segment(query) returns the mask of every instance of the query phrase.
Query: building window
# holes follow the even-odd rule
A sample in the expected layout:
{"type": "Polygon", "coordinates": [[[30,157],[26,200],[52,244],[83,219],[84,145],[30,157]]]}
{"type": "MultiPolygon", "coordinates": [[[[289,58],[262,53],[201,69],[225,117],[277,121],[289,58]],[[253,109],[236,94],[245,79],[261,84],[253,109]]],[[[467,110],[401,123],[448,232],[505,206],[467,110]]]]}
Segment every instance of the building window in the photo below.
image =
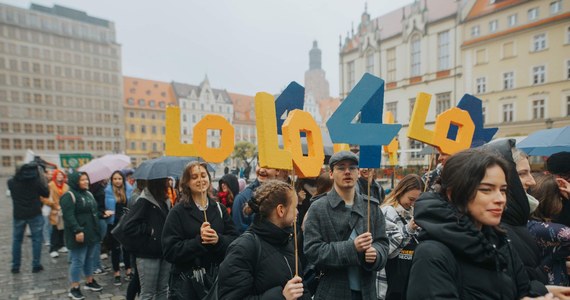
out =
{"type": "Polygon", "coordinates": [[[136,148],[136,142],[132,141],[130,143],[130,148],[131,150],[135,150],[136,148]]]}
{"type": "Polygon", "coordinates": [[[570,79],[570,60],[567,60],[566,63],[566,68],[567,78],[565,79],[570,79]]]}
{"type": "Polygon", "coordinates": [[[539,100],[536,100],[532,101],[532,106],[533,118],[534,120],[539,119],[544,119],[545,115],[545,100],[543,99],[539,100]]]}
{"type": "Polygon", "coordinates": [[[155,106],[155,100],[150,100],[149,103],[149,107],[154,108],[155,106]]]}
{"type": "Polygon", "coordinates": [[[160,101],[159,104],[159,108],[160,108],[164,109],[166,106],[165,102],[164,101],[160,101]]]}
{"type": "Polygon", "coordinates": [[[130,127],[130,131],[131,133],[135,133],[136,131],[135,125],[132,124],[128,127],[130,127]]]}
{"type": "Polygon", "coordinates": [[[133,98],[128,98],[127,103],[130,105],[134,105],[135,102],[133,98]]]}
{"type": "Polygon", "coordinates": [[[143,99],[139,99],[138,101],[138,105],[141,106],[145,106],[145,100],[143,99]]]}
{"type": "Polygon", "coordinates": [[[489,22],[489,29],[490,33],[493,33],[497,31],[498,29],[498,21],[496,20],[494,20],[489,22]]]}
{"type": "MultiPolygon", "coordinates": [[[[387,50],[387,55],[386,53],[387,59],[387,80],[388,82],[392,82],[396,81],[396,53],[395,48],[392,48],[387,50]]],[[[570,33],[570,29],[569,27],[569,31],[570,33]]]]}
{"type": "Polygon", "coordinates": [[[514,87],[514,72],[510,71],[512,72],[509,72],[503,73],[503,89],[507,90],[509,89],[513,89],[514,87]]]}
{"type": "Polygon", "coordinates": [[[152,126],[151,128],[151,132],[152,134],[156,134],[157,132],[157,127],[156,126],[152,126]]]}
{"type": "Polygon", "coordinates": [[[516,26],[517,22],[517,14],[513,14],[513,15],[508,16],[508,26],[511,27],[516,26]]]}
{"type": "Polygon", "coordinates": [[[411,118],[413,111],[416,101],[416,98],[410,98],[409,101],[409,117],[411,118]]]}
{"type": "Polygon", "coordinates": [[[0,146],[1,149],[10,149],[10,140],[8,139],[1,139],[0,146]]]}
{"type": "Polygon", "coordinates": [[[424,145],[423,143],[415,140],[410,139],[409,142],[409,149],[413,151],[410,152],[410,158],[413,159],[419,159],[423,158],[424,155],[421,155],[420,152],[423,149],[424,145]]]}
{"type": "Polygon", "coordinates": [[[484,104],[482,107],[482,114],[483,124],[487,123],[486,122],[486,107],[484,104]]]}
{"type": "Polygon", "coordinates": [[[569,44],[570,44],[570,27],[568,27],[566,31],[566,40],[567,38],[566,43],[569,44]]]}
{"type": "Polygon", "coordinates": [[[141,133],[146,133],[146,125],[141,125],[141,133]]]}
{"type": "Polygon", "coordinates": [[[446,31],[438,33],[438,70],[445,70],[449,69],[449,31],[446,31]]]}
{"type": "Polygon", "coordinates": [[[389,102],[391,103],[386,103],[386,111],[390,111],[393,114],[394,118],[394,122],[397,123],[397,102],[389,102]]]}
{"type": "Polygon", "coordinates": [[[512,41],[503,44],[503,58],[507,58],[514,57],[515,55],[514,41],[513,43],[512,41]]]}
{"type": "Polygon", "coordinates": [[[11,157],[9,156],[2,156],[2,166],[5,167],[11,167],[12,165],[11,161],[11,157]]]}
{"type": "Polygon", "coordinates": [[[475,55],[476,53],[475,63],[476,65],[483,64],[487,62],[486,59],[486,49],[477,49],[475,55]]]}
{"type": "Polygon", "coordinates": [[[442,93],[436,94],[436,115],[438,115],[449,109],[451,106],[451,102],[450,97],[451,93],[449,92],[445,92],[447,93],[442,93]]]}
{"type": "Polygon", "coordinates": [[[9,123],[2,122],[1,124],[0,122],[0,132],[5,133],[7,133],[9,130],[9,123]]]}
{"type": "Polygon", "coordinates": [[[156,142],[155,141],[152,145],[152,151],[157,152],[158,150],[158,146],[156,142]]]}
{"type": "Polygon", "coordinates": [[[555,14],[561,11],[561,0],[557,0],[550,3],[550,12],[551,14],[555,14]]]}
{"type": "Polygon", "coordinates": [[[146,114],[143,112],[140,113],[140,118],[142,119],[146,119],[146,114]]]}
{"type": "Polygon", "coordinates": [[[546,47],[546,34],[544,33],[536,35],[533,38],[533,51],[537,51],[544,50],[546,47]]]}
{"type": "Polygon", "coordinates": [[[147,146],[146,142],[141,142],[141,149],[142,151],[146,151],[147,150],[147,146]]]}
{"type": "Polygon", "coordinates": [[[529,10],[528,11],[528,19],[529,21],[533,21],[537,19],[538,17],[539,12],[538,7],[536,7],[529,10]]]}
{"type": "Polygon", "coordinates": [[[411,76],[419,76],[421,71],[421,40],[420,36],[416,34],[412,37],[411,42],[411,76]]]}
{"type": "Polygon", "coordinates": [[[17,150],[23,149],[22,148],[22,143],[21,139],[14,139],[13,142],[13,148],[17,150]]]}
{"type": "Polygon", "coordinates": [[[566,96],[566,107],[567,109],[566,116],[570,116],[570,96],[566,96]]]}
{"type": "Polygon", "coordinates": [[[474,37],[478,37],[480,34],[480,29],[479,25],[478,25],[471,27],[471,36],[474,37]]]}
{"type": "Polygon", "coordinates": [[[353,87],[355,83],[355,66],[354,61],[352,61],[347,64],[347,72],[348,86],[348,90],[351,90],[353,87]]]}
{"type": "Polygon", "coordinates": [[[513,121],[514,111],[514,105],[511,103],[507,104],[503,104],[502,106],[503,118],[502,122],[511,122],[513,121]]]}
{"type": "Polygon", "coordinates": [[[374,74],[374,54],[375,53],[371,52],[367,54],[366,61],[366,72],[371,73],[369,74],[374,74]]]}
{"type": "Polygon", "coordinates": [[[535,66],[537,67],[533,67],[533,72],[532,76],[533,80],[533,84],[541,84],[545,82],[545,66],[535,66]]]}
{"type": "Polygon", "coordinates": [[[476,79],[476,92],[477,94],[481,94],[486,92],[486,77],[480,77],[476,79]]]}

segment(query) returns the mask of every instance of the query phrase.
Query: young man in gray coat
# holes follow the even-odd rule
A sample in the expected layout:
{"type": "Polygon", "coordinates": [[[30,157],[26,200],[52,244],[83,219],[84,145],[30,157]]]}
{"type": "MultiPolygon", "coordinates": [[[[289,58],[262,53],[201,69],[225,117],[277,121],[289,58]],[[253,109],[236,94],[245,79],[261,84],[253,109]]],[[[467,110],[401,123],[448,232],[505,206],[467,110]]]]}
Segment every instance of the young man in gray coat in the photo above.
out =
{"type": "Polygon", "coordinates": [[[358,176],[358,158],[353,152],[343,151],[335,154],[329,159],[330,175],[333,180],[333,190],[316,199],[309,209],[305,223],[304,240],[304,251],[309,262],[317,266],[324,274],[320,280],[314,299],[344,299],[375,300],[377,296],[375,284],[376,272],[383,268],[387,260],[388,240],[385,231],[385,224],[384,217],[380,210],[378,201],[374,199],[370,206],[370,232],[368,232],[368,225],[367,198],[355,192],[358,176]]]}

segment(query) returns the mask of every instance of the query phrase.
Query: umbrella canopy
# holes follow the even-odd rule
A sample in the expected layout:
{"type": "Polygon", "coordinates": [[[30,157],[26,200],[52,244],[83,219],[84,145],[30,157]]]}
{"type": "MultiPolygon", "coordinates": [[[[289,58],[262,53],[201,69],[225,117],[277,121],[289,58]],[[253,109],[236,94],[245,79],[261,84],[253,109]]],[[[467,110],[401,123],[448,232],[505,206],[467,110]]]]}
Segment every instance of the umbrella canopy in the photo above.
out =
{"type": "Polygon", "coordinates": [[[93,159],[88,163],[80,167],[78,170],[82,172],[86,172],[89,176],[91,183],[100,181],[104,179],[108,179],[114,171],[123,169],[131,163],[131,160],[129,156],[121,154],[108,154],[99,158],[93,159]]]}
{"type": "MultiPolygon", "coordinates": [[[[180,178],[187,164],[193,161],[201,161],[201,159],[197,157],[184,157],[164,156],[161,157],[145,161],[137,168],[133,174],[133,177],[137,179],[149,180],[170,177],[180,178]]],[[[214,172],[214,169],[211,165],[207,164],[208,172],[214,172]]]]}
{"type": "Polygon", "coordinates": [[[549,156],[555,153],[566,151],[570,151],[570,126],[566,126],[566,127],[542,130],[536,132],[531,134],[517,145],[516,147],[530,155],[541,156],[549,156]]]}

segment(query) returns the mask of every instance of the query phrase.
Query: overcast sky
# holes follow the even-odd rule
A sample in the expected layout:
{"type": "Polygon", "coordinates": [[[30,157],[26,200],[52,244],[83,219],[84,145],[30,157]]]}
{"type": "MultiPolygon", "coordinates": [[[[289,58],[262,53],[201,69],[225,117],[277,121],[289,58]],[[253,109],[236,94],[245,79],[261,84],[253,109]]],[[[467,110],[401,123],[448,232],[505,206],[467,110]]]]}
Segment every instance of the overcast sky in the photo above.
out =
{"type": "MultiPolygon", "coordinates": [[[[354,23],[355,30],[365,6],[365,0],[159,0],[37,0],[33,1],[15,0],[0,0],[2,3],[28,8],[31,2],[50,7],[56,4],[84,11],[89,15],[115,22],[118,43],[122,45],[123,75],[163,81],[176,81],[191,84],[199,84],[207,73],[212,87],[249,95],[262,91],[277,93],[287,86],[288,82],[295,81],[303,85],[304,73],[308,68],[309,60],[308,52],[312,46],[312,41],[317,40],[322,51],[323,66],[330,84],[332,97],[338,95],[339,78],[338,69],[339,35],[344,38],[354,23]]],[[[368,1],[368,11],[373,18],[408,4],[411,0],[397,1],[378,0],[368,1]]]]}

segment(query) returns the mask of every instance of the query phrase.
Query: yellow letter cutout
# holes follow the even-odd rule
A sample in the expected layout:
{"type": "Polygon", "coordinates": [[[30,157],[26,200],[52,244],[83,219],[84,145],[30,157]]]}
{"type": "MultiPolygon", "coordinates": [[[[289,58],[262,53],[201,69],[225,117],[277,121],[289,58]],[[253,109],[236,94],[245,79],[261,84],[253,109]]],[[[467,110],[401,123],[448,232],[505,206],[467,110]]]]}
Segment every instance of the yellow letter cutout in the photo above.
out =
{"type": "MultiPolygon", "coordinates": [[[[389,161],[389,165],[394,166],[398,163],[397,156],[397,151],[399,147],[399,142],[397,138],[397,134],[390,143],[389,145],[383,146],[383,150],[387,153],[388,153],[389,161]]],[[[386,111],[388,112],[385,112],[384,120],[384,124],[394,124],[394,116],[391,111],[386,111]]]]}
{"type": "Polygon", "coordinates": [[[195,125],[193,131],[195,148],[203,159],[208,162],[219,163],[223,162],[226,158],[230,156],[234,149],[234,128],[223,116],[219,115],[211,114],[207,115],[195,125]],[[208,129],[213,130],[221,130],[220,147],[216,148],[209,148],[207,142],[207,137],[208,129]]]}
{"type": "Polygon", "coordinates": [[[267,93],[261,92],[256,94],[255,99],[255,107],[256,125],[258,140],[259,165],[262,167],[291,170],[292,168],[292,155],[290,151],[280,149],[278,145],[276,115],[276,111],[274,97],[267,93]]]}
{"type": "Polygon", "coordinates": [[[289,113],[289,114],[282,127],[283,140],[284,144],[284,148],[291,152],[296,173],[300,178],[315,177],[319,176],[325,158],[323,141],[321,131],[311,114],[305,111],[296,109],[289,113]],[[300,133],[305,131],[306,135],[308,156],[304,156],[303,153],[300,133]]]}

